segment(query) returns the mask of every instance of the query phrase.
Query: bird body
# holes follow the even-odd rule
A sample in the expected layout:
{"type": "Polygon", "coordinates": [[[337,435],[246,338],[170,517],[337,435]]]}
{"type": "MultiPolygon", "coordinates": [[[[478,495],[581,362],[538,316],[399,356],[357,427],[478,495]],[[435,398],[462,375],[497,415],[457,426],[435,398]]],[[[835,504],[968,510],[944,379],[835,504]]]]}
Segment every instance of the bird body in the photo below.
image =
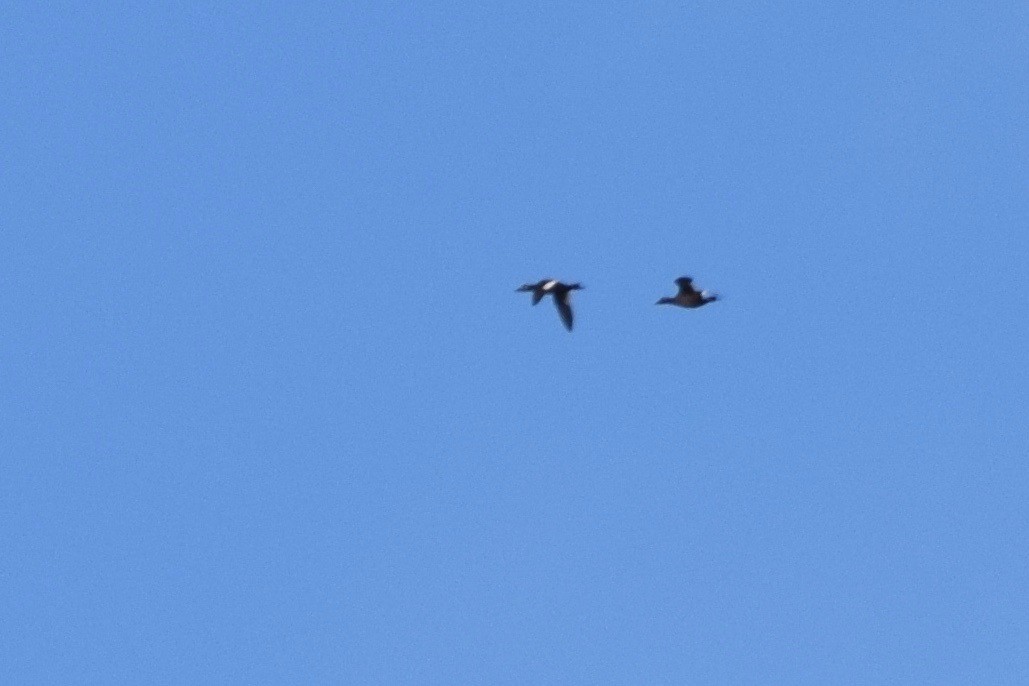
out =
{"type": "Polygon", "coordinates": [[[708,303],[718,300],[718,296],[705,290],[697,291],[692,284],[692,278],[684,276],[674,280],[680,290],[674,297],[663,297],[658,300],[656,304],[669,304],[687,308],[695,308],[700,307],[708,303]]]}
{"type": "Polygon", "coordinates": [[[554,279],[543,279],[538,282],[526,284],[518,288],[516,292],[532,292],[532,305],[538,304],[547,294],[551,295],[564,325],[568,331],[572,331],[574,318],[570,303],[570,292],[574,290],[582,290],[580,283],[566,284],[554,279]]]}

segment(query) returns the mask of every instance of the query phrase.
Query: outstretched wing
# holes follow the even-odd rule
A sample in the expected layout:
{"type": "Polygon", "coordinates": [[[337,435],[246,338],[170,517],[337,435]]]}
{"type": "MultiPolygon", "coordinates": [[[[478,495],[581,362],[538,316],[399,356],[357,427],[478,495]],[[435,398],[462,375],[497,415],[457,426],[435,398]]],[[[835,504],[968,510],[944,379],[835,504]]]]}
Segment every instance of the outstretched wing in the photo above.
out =
{"type": "Polygon", "coordinates": [[[560,295],[555,294],[553,299],[556,307],[565,326],[568,331],[572,331],[573,325],[573,313],[569,303],[568,292],[560,295]]]}
{"type": "Polygon", "coordinates": [[[547,291],[542,290],[541,286],[542,282],[538,283],[533,283],[525,284],[516,289],[517,292],[533,292],[532,305],[538,304],[543,297],[547,294],[547,291]]]}
{"type": "Polygon", "coordinates": [[[679,288],[680,295],[690,296],[699,294],[692,285],[692,277],[684,276],[675,280],[675,282],[679,288]]]}

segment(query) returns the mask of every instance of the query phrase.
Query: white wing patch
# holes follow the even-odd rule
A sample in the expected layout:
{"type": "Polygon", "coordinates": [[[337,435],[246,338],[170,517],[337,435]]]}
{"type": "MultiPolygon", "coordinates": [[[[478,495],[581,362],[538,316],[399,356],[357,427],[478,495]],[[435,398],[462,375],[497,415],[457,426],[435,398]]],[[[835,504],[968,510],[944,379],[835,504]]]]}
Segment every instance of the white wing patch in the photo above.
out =
{"type": "Polygon", "coordinates": [[[542,290],[548,291],[552,289],[558,282],[557,280],[551,280],[547,282],[542,286],[542,290]]]}

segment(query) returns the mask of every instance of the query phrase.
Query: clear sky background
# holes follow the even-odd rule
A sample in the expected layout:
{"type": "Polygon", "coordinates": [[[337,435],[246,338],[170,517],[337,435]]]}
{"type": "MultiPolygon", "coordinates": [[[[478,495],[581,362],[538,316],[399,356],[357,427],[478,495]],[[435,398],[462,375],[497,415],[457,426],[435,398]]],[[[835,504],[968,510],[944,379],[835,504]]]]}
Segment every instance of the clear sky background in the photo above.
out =
{"type": "Polygon", "coordinates": [[[1029,205],[1026,191],[1029,13],[1025,2],[444,2],[398,3],[14,3],[0,27],[0,442],[0,660],[8,684],[1029,684],[1029,205]],[[574,334],[565,333],[549,301],[534,308],[516,286],[548,276],[582,282],[574,334]],[[654,306],[683,273],[725,298],[698,311],[654,306]]]}

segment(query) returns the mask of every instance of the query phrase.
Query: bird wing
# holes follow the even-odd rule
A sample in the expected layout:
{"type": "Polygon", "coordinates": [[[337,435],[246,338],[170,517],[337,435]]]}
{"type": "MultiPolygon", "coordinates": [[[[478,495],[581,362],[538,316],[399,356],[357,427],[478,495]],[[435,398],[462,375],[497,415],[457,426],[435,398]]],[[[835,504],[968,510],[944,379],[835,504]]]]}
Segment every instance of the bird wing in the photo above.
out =
{"type": "Polygon", "coordinates": [[[571,331],[573,327],[573,313],[569,303],[569,297],[567,292],[560,295],[555,294],[554,299],[555,305],[567,330],[571,331]]]}
{"type": "Polygon", "coordinates": [[[546,295],[546,292],[541,289],[538,289],[533,292],[532,300],[532,304],[535,305],[539,303],[542,298],[546,295]]]}
{"type": "Polygon", "coordinates": [[[684,276],[675,280],[675,282],[679,288],[680,295],[693,295],[698,293],[692,285],[692,278],[684,276]]]}

